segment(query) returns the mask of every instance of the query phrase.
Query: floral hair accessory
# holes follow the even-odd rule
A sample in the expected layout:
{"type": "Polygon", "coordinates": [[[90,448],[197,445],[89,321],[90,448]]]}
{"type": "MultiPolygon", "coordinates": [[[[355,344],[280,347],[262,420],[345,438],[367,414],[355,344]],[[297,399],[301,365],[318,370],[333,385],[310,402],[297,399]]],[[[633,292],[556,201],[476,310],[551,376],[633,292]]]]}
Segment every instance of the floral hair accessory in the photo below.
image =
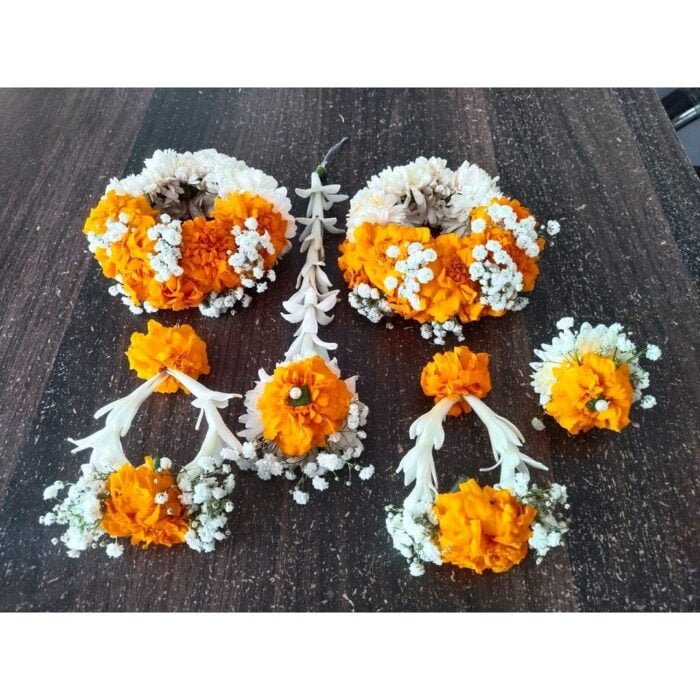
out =
{"type": "Polygon", "coordinates": [[[289,240],[295,235],[295,222],[289,213],[291,206],[285,188],[279,187],[275,179],[237,159],[207,149],[195,152],[178,153],[172,150],[158,150],[148,159],[140,173],[111,181],[103,197],[89,215],[84,226],[90,252],[96,257],[105,276],[116,281],[109,290],[112,295],[120,296],[133,313],[154,312],[160,309],[180,310],[197,307],[203,315],[214,317],[233,310],[236,304],[246,307],[251,303],[251,292],[264,292],[275,277],[274,265],[290,246],[289,240]]]}
{"type": "Polygon", "coordinates": [[[405,166],[391,167],[372,177],[351,201],[346,239],[341,246],[340,267],[350,288],[349,302],[359,313],[375,323],[388,316],[397,315],[421,323],[421,335],[442,346],[448,333],[463,341],[462,325],[485,316],[502,316],[506,311],[522,309],[528,302],[520,293],[533,291],[539,271],[538,260],[545,243],[543,235],[555,236],[561,228],[556,220],[539,227],[530,211],[516,200],[505,197],[497,185],[497,180],[476,165],[465,161],[455,172],[447,167],[444,159],[422,157],[405,166]]]}
{"type": "Polygon", "coordinates": [[[44,498],[58,500],[52,509],[39,520],[44,524],[68,526],[60,539],[74,558],[89,548],[104,547],[108,556],[119,557],[125,549],[119,538],[129,538],[131,544],[147,547],[151,544],[169,546],[184,543],[198,552],[212,552],[216,542],[230,534],[226,528],[227,516],[234,509],[230,496],[235,484],[231,466],[224,461],[226,449],[239,450],[240,442],[225,425],[219,413],[236,395],[209,390],[194,378],[209,371],[204,343],[189,326],[166,328],[151,320],[146,334],[134,333],[127,353],[131,366],[145,382],[130,394],[101,408],[94,416],[105,419],[104,427],[85,438],[70,441],[75,445],[73,453],[90,449],[90,456],[78,480],[70,485],[59,480],[44,490],[44,498]],[[179,388],[195,397],[191,404],[201,412],[196,427],[205,419],[208,428],[201,448],[191,462],[176,470],[169,458],[146,456],[138,467],[125,456],[121,440],[127,434],[142,403],[153,393],[159,391],[176,392],[179,388]]]}
{"type": "Polygon", "coordinates": [[[327,490],[329,476],[338,481],[341,470],[347,469],[347,484],[355,470],[361,479],[369,479],[375,471],[373,465],[362,467],[354,461],[362,454],[368,408],[358,399],[354,377],[342,380],[337,362],[328,355],[338,346],[320,339],[319,328],[333,321],[330,313],[336,304],[338,291],[333,289],[325,271],[324,232],[343,233],[335,227],[336,219],[325,215],[334,203],[347,199],[337,184],[323,184],[327,162],[345,139],[332,148],[311,176],[311,188],[295,190],[299,196],[309,200],[306,216],[297,220],[305,227],[300,236],[302,252],[306,252],[306,259],[297,281],[297,290],[284,304],[284,320],[298,325],[293,343],[272,374],[260,369],[259,380],[245,396],[247,413],[240,418],[245,427],[239,434],[247,441],[231,455],[241,469],[255,471],[261,479],[267,480],[274,476],[282,476],[297,483],[290,492],[297,504],[307,504],[309,497],[306,481],[316,490],[327,490]]]}
{"type": "Polygon", "coordinates": [[[520,452],[525,439],[514,425],[494,412],[481,400],[491,389],[487,353],[472,353],[467,347],[458,347],[453,351],[436,354],[423,370],[421,384],[426,395],[434,397],[435,406],[411,424],[410,436],[416,442],[399,463],[398,471],[403,472],[405,485],[415,484],[401,507],[387,506],[386,526],[395,547],[410,563],[410,573],[416,576],[424,574],[426,562],[440,565],[444,563],[471,569],[480,574],[488,570],[501,573],[520,563],[531,549],[535,550],[538,564],[551,548],[559,546],[569,525],[562,512],[568,508],[566,488],[558,484],[542,489],[530,483],[529,467],[546,470],[546,466],[520,452]],[[433,451],[442,448],[445,436],[443,425],[447,415],[459,415],[473,410],[486,426],[496,463],[483,471],[500,468],[499,481],[494,487],[480,486],[475,479],[462,479],[451,493],[440,493],[433,451]]]}
{"type": "Polygon", "coordinates": [[[641,394],[649,385],[649,373],[640,366],[641,358],[656,362],[662,355],[657,345],[647,345],[640,351],[619,322],[610,325],[583,323],[577,331],[573,329],[575,323],[573,318],[567,317],[556,323],[560,333],[534,352],[540,361],[532,363],[532,385],[545,411],[572,435],[595,428],[604,428],[618,432],[629,425],[631,405],[638,401],[643,409],[653,408],[656,404],[655,396],[641,394]]]}

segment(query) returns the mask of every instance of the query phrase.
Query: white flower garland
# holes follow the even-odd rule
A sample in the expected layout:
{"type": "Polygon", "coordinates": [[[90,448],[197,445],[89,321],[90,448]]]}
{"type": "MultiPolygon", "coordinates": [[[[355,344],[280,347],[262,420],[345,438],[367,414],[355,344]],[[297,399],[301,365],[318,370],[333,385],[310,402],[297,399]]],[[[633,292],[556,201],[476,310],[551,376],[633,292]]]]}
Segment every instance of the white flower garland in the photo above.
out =
{"type": "MultiPolygon", "coordinates": [[[[263,438],[264,426],[258,403],[267,384],[273,377],[260,368],[258,381],[245,397],[246,413],[239,419],[246,427],[238,434],[246,440],[240,448],[226,451],[226,456],[236,462],[241,469],[254,471],[263,481],[278,475],[297,483],[290,492],[295,502],[301,505],[308,503],[309,492],[304,489],[304,482],[310,481],[312,488],[321,491],[328,489],[328,479],[340,480],[340,471],[347,469],[347,484],[354,470],[362,480],[368,479],[375,473],[372,465],[363,467],[353,461],[363,453],[364,427],[367,421],[368,407],[359,400],[356,389],[356,377],[343,380],[353,396],[344,425],[336,432],[329,435],[324,449],[314,449],[302,456],[287,457],[275,443],[263,438]]],[[[321,340],[318,328],[329,324],[334,317],[330,314],[337,302],[338,290],[334,290],[325,272],[324,232],[335,234],[343,233],[336,226],[337,218],[325,215],[334,204],[346,200],[348,196],[340,193],[340,185],[321,183],[327,162],[345,139],[329,151],[321,164],[311,175],[311,187],[296,190],[297,196],[309,200],[306,216],[296,219],[304,228],[300,235],[301,251],[306,253],[306,259],[298,277],[295,293],[283,303],[285,311],[281,316],[290,323],[298,324],[294,340],[285,354],[285,360],[276,367],[284,367],[301,359],[318,355],[335,375],[341,377],[337,362],[329,353],[337,349],[337,344],[321,340]]],[[[291,399],[299,398],[290,394],[291,399]]]]}
{"type": "MultiPolygon", "coordinates": [[[[68,527],[60,539],[67,548],[69,557],[76,558],[85,550],[99,546],[105,547],[108,556],[117,557],[123,553],[123,546],[116,539],[105,543],[109,536],[101,527],[106,482],[110,475],[129,461],[124,453],[121,440],[128,432],[141,405],[170,374],[194,395],[193,406],[201,410],[197,428],[203,416],[207,421],[207,430],[201,449],[192,461],[180,469],[177,475],[180,502],[187,509],[189,528],[184,539],[191,548],[201,552],[212,552],[216,542],[230,534],[226,529],[227,514],[233,510],[233,502],[228,498],[236,484],[230,464],[224,463],[223,448],[240,448],[240,442],[226,426],[218,411],[227,406],[230,399],[240,395],[213,391],[181,372],[168,368],[145,382],[130,394],[103,407],[95,413],[95,418],[105,417],[105,427],[84,438],[70,441],[75,445],[73,453],[90,449],[90,460],[82,466],[81,477],[73,485],[58,481],[43,491],[46,500],[58,500],[50,512],[41,517],[40,522],[45,525],[63,524],[68,527]],[[59,492],[67,487],[67,494],[59,500],[59,492]]],[[[158,470],[170,472],[172,461],[162,456],[158,461],[158,470]]],[[[156,494],[155,503],[167,502],[159,499],[162,494],[156,494]]]]}
{"type": "Polygon", "coordinates": [[[352,237],[355,228],[365,222],[385,224],[390,223],[411,226],[435,226],[446,232],[456,232],[463,235],[469,232],[470,213],[473,208],[484,205],[503,195],[497,184],[499,178],[491,176],[478,166],[465,161],[455,172],[448,167],[445,159],[420,157],[414,161],[402,166],[388,167],[370,178],[366,187],[360,190],[352,199],[347,221],[348,237],[352,237]]]}

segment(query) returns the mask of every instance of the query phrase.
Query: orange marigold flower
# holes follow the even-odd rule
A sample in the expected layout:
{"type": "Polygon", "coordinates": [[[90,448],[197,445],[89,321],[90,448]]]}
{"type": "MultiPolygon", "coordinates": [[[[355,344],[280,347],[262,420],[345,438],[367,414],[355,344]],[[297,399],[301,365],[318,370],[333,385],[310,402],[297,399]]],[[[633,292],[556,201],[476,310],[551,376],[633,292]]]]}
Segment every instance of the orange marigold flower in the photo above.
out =
{"type": "Polygon", "coordinates": [[[630,423],[629,415],[634,393],[630,380],[629,367],[626,363],[619,366],[610,358],[601,356],[595,353],[586,353],[578,364],[574,362],[556,367],[552,371],[557,380],[552,388],[551,398],[545,409],[563,427],[574,435],[581,431],[586,432],[592,428],[604,428],[619,432],[630,423]]]}
{"type": "MultiPolygon", "coordinates": [[[[511,232],[494,223],[487,212],[488,206],[495,204],[508,205],[513,209],[518,221],[532,216],[531,212],[517,200],[503,197],[492,200],[488,205],[475,208],[472,213],[472,219],[479,218],[484,219],[486,223],[486,230],[481,234],[472,233],[470,237],[474,245],[483,244],[489,240],[495,240],[499,242],[507,254],[512,258],[523,278],[523,292],[530,292],[534,290],[536,280],[539,274],[538,257],[532,258],[516,245],[514,236],[511,232]]],[[[544,238],[538,238],[537,245],[541,251],[545,245],[544,238]]],[[[484,312],[488,315],[501,315],[505,312],[494,312],[489,309],[484,312]]]]}
{"type": "MultiPolygon", "coordinates": [[[[491,390],[491,381],[488,367],[489,363],[489,357],[487,353],[475,353],[465,346],[458,346],[454,350],[435,354],[430,362],[423,369],[421,376],[421,387],[426,395],[435,397],[435,403],[445,398],[456,399],[468,394],[481,398],[485,397],[491,390]]],[[[456,416],[471,411],[470,406],[463,400],[461,400],[450,409],[450,415],[456,416]]]]}
{"type": "Polygon", "coordinates": [[[107,278],[118,278],[124,291],[137,306],[146,302],[158,309],[182,310],[199,306],[212,291],[217,293],[240,286],[241,280],[229,264],[229,258],[237,250],[231,228],[236,225],[243,227],[246,219],[256,217],[260,232],[268,232],[274,251],[261,253],[266,267],[270,269],[287,246],[287,222],[267,199],[245,192],[240,192],[215,200],[210,219],[199,217],[182,221],[179,265],[184,272],[179,276],[172,275],[166,282],[159,282],[151,265],[151,258],[155,253],[156,242],[148,236],[148,230],[159,221],[159,213],[144,196],[119,195],[110,190],[92,211],[85,223],[84,233],[99,236],[106,232],[108,223],[118,221],[121,214],[128,216],[128,230],[120,240],[96,249],[94,254],[107,278]]]}
{"type": "Polygon", "coordinates": [[[439,535],[438,542],[443,560],[462,568],[469,568],[480,574],[486,570],[501,573],[520,563],[528,552],[528,540],[532,534],[531,525],[537,512],[532,506],[522,504],[508,489],[496,489],[486,486],[482,489],[474,478],[460,484],[458,493],[437,494],[434,511],[438,520],[439,535]]]}
{"type": "Polygon", "coordinates": [[[363,246],[358,244],[356,240],[345,239],[339,246],[340,254],[337,262],[346,283],[350,289],[355,289],[360,283],[369,283],[369,278],[364,269],[364,265],[367,255],[367,249],[363,246]]]}
{"type": "Polygon", "coordinates": [[[438,258],[431,266],[434,276],[432,280],[422,286],[420,294],[425,300],[425,318],[419,320],[443,322],[457,315],[463,323],[479,319],[483,307],[479,302],[479,288],[476,282],[472,281],[469,274],[469,267],[473,261],[472,250],[475,244],[469,236],[461,237],[453,233],[439,235],[433,242],[438,258]]]}
{"type": "Polygon", "coordinates": [[[239,286],[240,278],[229,265],[228,260],[235,248],[233,236],[221,223],[200,217],[182,222],[182,235],[180,264],[183,269],[183,275],[175,276],[162,283],[154,281],[149,288],[149,302],[157,308],[166,308],[174,310],[181,310],[194,307],[200,304],[210,292],[220,292],[226,289],[239,286]]]}
{"type": "Polygon", "coordinates": [[[83,230],[84,234],[93,233],[99,235],[106,233],[107,222],[119,219],[120,214],[127,214],[129,218],[129,226],[146,229],[155,224],[158,213],[150,204],[147,198],[143,196],[119,195],[114,190],[110,190],[101,198],[96,207],[93,208],[85,222],[83,230]]]}
{"type": "Polygon", "coordinates": [[[389,288],[386,284],[387,277],[396,277],[395,265],[398,260],[405,259],[408,245],[413,242],[421,243],[425,247],[432,247],[434,241],[428,228],[403,226],[396,224],[363,223],[353,230],[352,239],[346,239],[340,246],[341,254],[338,263],[347,283],[353,288],[363,281],[382,291],[393,311],[404,318],[417,320],[422,322],[429,319],[421,310],[413,309],[407,300],[399,296],[396,288],[389,288]],[[390,246],[396,246],[399,250],[399,257],[390,257],[385,254],[390,246]]]}
{"type": "Polygon", "coordinates": [[[155,275],[154,271],[150,268],[149,255],[154,253],[155,242],[148,237],[147,232],[157,221],[158,213],[143,196],[119,195],[110,189],[102,198],[96,207],[92,209],[84,225],[83,230],[85,234],[91,233],[99,236],[105,233],[108,222],[118,220],[120,214],[127,214],[129,231],[118,241],[114,242],[107,248],[97,248],[95,255],[106,277],[113,279],[120,275],[122,285],[134,303],[139,304],[148,299],[150,286],[155,275]]]}
{"type": "Polygon", "coordinates": [[[106,483],[107,497],[104,504],[105,512],[100,526],[112,537],[130,537],[132,546],[140,544],[144,547],[153,544],[169,546],[184,542],[189,525],[186,513],[179,500],[179,492],[173,476],[167,471],[156,471],[154,461],[151,457],[146,457],[144,466],[135,467],[127,463],[109,476],[106,483]]]}
{"type": "Polygon", "coordinates": [[[273,204],[263,197],[246,192],[234,192],[223,198],[216,198],[211,216],[225,230],[230,232],[233,226],[244,228],[244,223],[248,218],[253,217],[257,219],[259,231],[268,233],[275,252],[271,254],[265,251],[261,252],[267,268],[272,267],[279,256],[287,246],[288,241],[286,237],[287,223],[281,214],[274,208],[273,204]]]}
{"type": "Polygon", "coordinates": [[[277,367],[271,379],[265,384],[257,405],[263,425],[263,435],[267,440],[274,441],[286,456],[301,456],[314,448],[323,447],[328,436],[341,428],[347,417],[352,395],[346,384],[319,355],[314,355],[308,358],[277,367]]]}
{"type": "MultiPolygon", "coordinates": [[[[208,362],[205,343],[196,333],[190,325],[166,327],[151,319],[148,323],[146,334],[136,332],[131,335],[131,341],[126,353],[131,369],[136,371],[138,377],[142,379],[150,379],[166,368],[175,369],[195,379],[203,374],[208,374],[210,370],[208,362]]],[[[154,391],[171,394],[181,388],[187,393],[190,392],[169,375],[154,391]]]]}

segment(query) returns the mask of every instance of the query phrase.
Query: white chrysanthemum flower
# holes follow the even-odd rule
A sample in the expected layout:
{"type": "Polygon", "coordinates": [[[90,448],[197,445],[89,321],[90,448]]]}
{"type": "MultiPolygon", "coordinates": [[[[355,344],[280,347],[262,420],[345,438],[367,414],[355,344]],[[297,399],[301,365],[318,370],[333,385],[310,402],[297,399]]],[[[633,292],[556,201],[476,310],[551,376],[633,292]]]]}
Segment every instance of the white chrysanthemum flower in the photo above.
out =
{"type": "Polygon", "coordinates": [[[481,261],[485,260],[488,255],[488,251],[486,249],[484,245],[478,245],[473,248],[472,255],[476,261],[481,261]]]}
{"type": "Polygon", "coordinates": [[[335,471],[343,466],[339,457],[335,454],[326,452],[323,452],[318,454],[316,459],[318,466],[328,471],[335,471]]]}
{"type": "Polygon", "coordinates": [[[522,498],[527,495],[529,488],[529,475],[517,471],[513,478],[512,491],[515,496],[519,498],[522,498]]]}
{"type": "Polygon", "coordinates": [[[486,220],[483,218],[476,218],[471,221],[471,231],[474,233],[482,233],[486,228],[486,220]]]}
{"type": "Polygon", "coordinates": [[[635,344],[629,339],[623,335],[617,339],[616,346],[619,351],[623,353],[629,353],[634,352],[635,348],[635,344]]]}
{"type": "Polygon", "coordinates": [[[255,447],[252,443],[248,442],[243,442],[241,449],[241,455],[246,459],[254,459],[256,455],[255,447]]]}
{"type": "Polygon", "coordinates": [[[561,228],[560,223],[555,220],[551,220],[547,222],[546,227],[547,233],[551,236],[556,236],[560,232],[561,228]]]}

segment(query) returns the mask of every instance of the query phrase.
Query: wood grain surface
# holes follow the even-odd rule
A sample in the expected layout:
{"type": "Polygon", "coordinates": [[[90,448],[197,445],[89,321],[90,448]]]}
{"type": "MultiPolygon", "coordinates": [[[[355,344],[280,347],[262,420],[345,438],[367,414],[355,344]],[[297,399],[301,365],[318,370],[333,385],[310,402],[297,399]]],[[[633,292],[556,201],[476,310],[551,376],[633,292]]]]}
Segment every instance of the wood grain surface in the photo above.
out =
{"type": "MultiPolygon", "coordinates": [[[[696,610],[698,550],[698,233],[700,229],[700,186],[652,90],[274,90],[6,90],[0,92],[0,475],[0,609],[26,611],[338,611],[575,611],[696,610]],[[138,385],[123,356],[131,333],[147,323],[107,294],[108,284],[85,249],[81,223],[110,178],[136,171],[155,148],[197,149],[211,146],[269,172],[290,189],[305,185],[311,167],[343,134],[352,138],[332,167],[332,179],[353,195],[375,171],[425,155],[442,155],[455,168],[465,157],[500,175],[504,190],[525,202],[541,218],[559,218],[563,229],[555,246],[545,252],[539,283],[526,310],[467,326],[466,343],[490,354],[494,387],[488,403],[524,429],[529,454],[551,465],[551,477],[569,486],[573,524],[567,547],[554,550],[538,568],[533,557],[504,575],[479,575],[445,566],[413,579],[384,530],[384,506],[405,496],[396,465],[409,446],[408,425],[430,405],[418,386],[419,371],[435,349],[420,339],[415,325],[372,326],[342,302],[324,337],[340,343],[339,362],[345,375],[359,374],[359,394],[371,410],[364,460],[378,466],[373,480],[314,494],[308,507],[295,506],[285,481],[262,482],[248,473],[238,479],[232,538],[207,557],[185,548],[129,550],[116,562],[95,551],[73,561],[49,541],[61,531],[39,525],[43,487],[56,479],[75,480],[80,464],[65,439],[92,433],[94,410],[138,385]],[[539,408],[527,382],[533,348],[553,335],[555,321],[564,315],[600,322],[621,321],[639,338],[661,345],[665,357],[652,368],[652,390],[660,404],[653,411],[634,410],[634,426],[620,434],[598,431],[572,438],[550,420],[541,434],[529,427],[539,408]]],[[[280,264],[278,282],[235,317],[207,320],[196,312],[160,314],[161,323],[190,322],[207,342],[213,371],[205,382],[212,388],[243,392],[252,386],[258,367],[272,368],[290,342],[291,327],[280,318],[281,302],[291,293],[301,258],[296,248],[280,264]]],[[[189,458],[198,447],[193,411],[183,395],[153,397],[127,439],[127,453],[165,453],[177,461],[189,458]]],[[[490,463],[486,430],[469,417],[448,422],[446,445],[437,458],[443,486],[490,463]]],[[[334,239],[327,244],[331,280],[342,286],[334,239]]],[[[236,401],[224,415],[234,427],[243,407],[236,401]]],[[[295,214],[303,214],[303,202],[292,196],[295,214]]]]}

